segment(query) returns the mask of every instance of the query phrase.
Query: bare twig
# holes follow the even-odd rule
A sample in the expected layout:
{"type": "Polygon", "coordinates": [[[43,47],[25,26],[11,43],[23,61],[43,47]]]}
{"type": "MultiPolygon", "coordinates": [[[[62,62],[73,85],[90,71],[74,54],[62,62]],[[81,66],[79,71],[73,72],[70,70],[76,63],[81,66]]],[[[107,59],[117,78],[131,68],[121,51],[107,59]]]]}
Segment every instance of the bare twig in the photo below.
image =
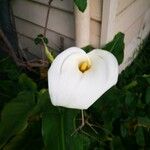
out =
{"type": "Polygon", "coordinates": [[[47,13],[46,20],[44,28],[44,34],[42,35],[46,36],[47,27],[49,18],[49,14],[51,6],[51,2],[54,0],[49,0],[48,5],[48,9],[47,13]]]}
{"type": "Polygon", "coordinates": [[[2,30],[0,28],[0,35],[2,38],[4,42],[10,51],[10,54],[13,58],[17,65],[19,65],[19,59],[17,57],[11,44],[8,40],[6,36],[4,34],[2,30]]]}
{"type": "MultiPolygon", "coordinates": [[[[46,36],[47,28],[49,19],[49,15],[51,6],[51,2],[54,0],[49,0],[48,5],[48,7],[46,19],[44,29],[44,33],[43,34],[45,38],[46,36]]],[[[42,52],[42,58],[44,62],[45,58],[45,56],[44,58],[45,54],[43,50],[42,52]]]]}

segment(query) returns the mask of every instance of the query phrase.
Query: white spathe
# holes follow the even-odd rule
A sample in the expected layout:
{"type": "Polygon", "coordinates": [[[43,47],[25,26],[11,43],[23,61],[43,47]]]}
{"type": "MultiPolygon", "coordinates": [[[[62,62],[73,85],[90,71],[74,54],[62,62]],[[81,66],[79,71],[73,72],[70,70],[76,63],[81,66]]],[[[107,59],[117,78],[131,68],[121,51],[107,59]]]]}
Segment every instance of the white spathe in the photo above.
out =
{"type": "Polygon", "coordinates": [[[49,91],[51,99],[53,105],[57,106],[61,106],[69,108],[82,109],[87,109],[102,95],[109,89],[114,85],[117,83],[118,75],[118,64],[116,59],[114,55],[107,51],[99,49],[95,49],[92,51],[88,53],[85,52],[81,49],[76,47],[72,47],[67,49],[61,53],[56,57],[48,71],[48,81],[49,91]],[[90,68],[84,72],[80,71],[79,66],[82,62],[90,62],[90,68]]]}

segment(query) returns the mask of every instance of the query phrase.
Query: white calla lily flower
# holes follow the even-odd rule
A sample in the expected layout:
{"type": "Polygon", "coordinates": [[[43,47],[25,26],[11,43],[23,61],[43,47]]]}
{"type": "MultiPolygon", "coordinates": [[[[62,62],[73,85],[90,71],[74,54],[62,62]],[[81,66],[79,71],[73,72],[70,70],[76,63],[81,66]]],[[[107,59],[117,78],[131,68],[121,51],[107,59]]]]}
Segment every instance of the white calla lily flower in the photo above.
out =
{"type": "Polygon", "coordinates": [[[53,105],[57,106],[61,106],[69,108],[82,109],[86,109],[90,107],[93,103],[109,89],[114,85],[117,83],[118,75],[118,64],[116,59],[114,55],[107,51],[98,49],[94,49],[94,50],[88,53],[85,52],[81,49],[76,47],[72,47],[67,49],[61,53],[56,57],[48,71],[48,81],[49,91],[51,99],[53,105]]]}

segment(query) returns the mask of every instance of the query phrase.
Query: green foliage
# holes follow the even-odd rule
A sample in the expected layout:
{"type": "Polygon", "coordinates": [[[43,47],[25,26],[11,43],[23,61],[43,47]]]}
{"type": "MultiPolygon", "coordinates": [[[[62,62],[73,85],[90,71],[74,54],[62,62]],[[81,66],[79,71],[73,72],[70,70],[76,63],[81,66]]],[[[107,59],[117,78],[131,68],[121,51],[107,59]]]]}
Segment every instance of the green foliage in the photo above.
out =
{"type": "Polygon", "coordinates": [[[42,141],[41,130],[41,126],[40,122],[37,122],[29,124],[27,128],[23,131],[18,134],[11,139],[3,149],[6,150],[31,150],[29,149],[34,150],[41,150],[43,147],[44,146],[42,141]]]}
{"type": "MultiPolygon", "coordinates": [[[[13,64],[9,58],[1,58],[0,61],[0,104],[1,109],[0,130],[0,148],[6,150],[30,150],[28,149],[37,150],[45,150],[49,149],[56,150],[117,150],[144,149],[150,149],[149,138],[150,140],[150,60],[150,42],[149,42],[143,44],[139,54],[132,64],[124,71],[120,74],[118,84],[105,93],[102,97],[87,110],[84,111],[85,115],[85,125],[81,130],[76,130],[81,124],[81,114],[79,110],[67,109],[53,106],[50,101],[50,97],[47,89],[40,89],[38,84],[36,83],[29,77],[13,64]]],[[[115,36],[114,40],[107,44],[104,48],[112,52],[117,58],[119,62],[122,62],[124,44],[123,43],[124,34],[120,33],[115,36]],[[116,47],[118,51],[115,51],[116,47]]],[[[89,46],[83,49],[88,52],[93,48],[89,46]]],[[[37,36],[42,37],[42,34],[37,36]]]]}
{"type": "Polygon", "coordinates": [[[136,132],[135,134],[136,138],[136,140],[137,144],[143,147],[145,145],[145,141],[144,137],[143,128],[141,127],[139,127],[136,132]]]}
{"type": "Polygon", "coordinates": [[[31,79],[25,74],[21,74],[19,78],[20,89],[21,88],[23,89],[21,90],[33,91],[33,92],[37,90],[37,86],[35,82],[31,81],[33,80],[31,79]]]}
{"type": "MultiPolygon", "coordinates": [[[[121,64],[123,62],[124,54],[124,46],[125,48],[124,41],[124,34],[120,32],[118,33],[117,33],[113,39],[113,40],[108,43],[104,46],[105,47],[100,48],[108,51],[112,53],[117,59],[119,64],[121,64]]],[[[87,53],[94,49],[91,45],[88,45],[88,46],[81,48],[87,53]]]]}
{"type": "Polygon", "coordinates": [[[138,55],[135,59],[133,63],[125,69],[119,77],[119,81],[118,86],[120,87],[124,87],[125,85],[129,85],[129,83],[131,83],[135,82],[138,77],[141,76],[144,80],[145,78],[150,85],[150,74],[149,76],[150,72],[150,51],[149,53],[150,49],[150,40],[149,38],[143,42],[137,51],[138,55]]]}
{"type": "Polygon", "coordinates": [[[17,94],[19,95],[5,106],[1,114],[0,131],[0,149],[7,142],[9,138],[15,135],[15,134],[20,132],[26,128],[27,124],[27,122],[28,116],[33,107],[35,102],[34,99],[34,95],[32,93],[26,92],[22,92],[17,94]]]}
{"type": "Polygon", "coordinates": [[[146,104],[150,104],[150,87],[147,87],[145,97],[146,104]]]}
{"type": "Polygon", "coordinates": [[[87,53],[93,50],[95,48],[90,45],[87,46],[82,48],[86,53],[87,53]]]}
{"type": "Polygon", "coordinates": [[[47,149],[53,148],[51,149],[62,150],[70,149],[74,150],[78,149],[79,150],[84,150],[85,146],[89,144],[89,139],[85,136],[78,133],[71,135],[76,129],[75,123],[75,119],[77,115],[78,111],[74,110],[64,109],[66,110],[61,110],[55,109],[55,110],[50,109],[49,111],[44,113],[43,115],[42,124],[42,132],[45,145],[47,149]],[[50,141],[52,142],[49,142],[50,141]]]}
{"type": "Polygon", "coordinates": [[[17,82],[19,76],[21,72],[21,69],[16,66],[12,60],[9,59],[11,58],[1,55],[0,56],[0,69],[1,67],[0,72],[0,110],[2,109],[3,105],[17,95],[19,91],[19,86],[17,82]]]}
{"type": "Polygon", "coordinates": [[[87,6],[87,0],[74,0],[75,5],[76,5],[81,12],[84,12],[87,6]]]}
{"type": "Polygon", "coordinates": [[[48,39],[41,34],[37,35],[37,37],[34,39],[34,42],[37,46],[38,44],[43,44],[43,41],[44,41],[45,44],[48,44],[48,39]],[[43,40],[43,41],[42,40],[43,40]]]}
{"type": "Polygon", "coordinates": [[[121,64],[123,62],[124,54],[124,34],[120,32],[118,33],[117,33],[112,41],[105,45],[102,49],[103,49],[107,50],[113,54],[114,54],[114,55],[117,59],[119,64],[121,64]]]}
{"type": "Polygon", "coordinates": [[[38,104],[38,110],[42,110],[42,132],[43,138],[45,145],[46,149],[64,150],[68,149],[77,150],[75,149],[82,150],[86,147],[85,146],[89,144],[89,140],[86,136],[78,134],[78,133],[73,134],[73,133],[76,129],[76,122],[75,122],[77,115],[79,112],[79,110],[75,110],[69,109],[60,108],[52,106],[52,105],[49,100],[49,96],[48,91],[44,90],[43,89],[40,93],[40,96],[38,104]]]}

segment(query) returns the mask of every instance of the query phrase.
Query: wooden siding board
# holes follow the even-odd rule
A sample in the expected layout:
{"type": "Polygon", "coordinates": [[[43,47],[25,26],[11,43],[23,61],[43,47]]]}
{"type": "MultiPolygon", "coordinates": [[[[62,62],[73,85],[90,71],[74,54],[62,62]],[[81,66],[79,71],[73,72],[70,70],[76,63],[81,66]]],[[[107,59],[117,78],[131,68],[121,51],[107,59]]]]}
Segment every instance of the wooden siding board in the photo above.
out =
{"type": "Polygon", "coordinates": [[[18,19],[20,18],[15,18],[15,22],[17,31],[18,32],[32,38],[35,38],[38,34],[42,34],[44,30],[42,27],[38,26],[35,25],[31,23],[24,20],[18,19]]]}
{"type": "Polygon", "coordinates": [[[75,28],[74,30],[75,26],[74,15],[72,14],[67,13],[60,10],[58,10],[51,8],[49,16],[48,27],[48,29],[55,30],[53,31],[59,32],[59,33],[74,39],[75,33],[75,28]]]}
{"type": "Polygon", "coordinates": [[[61,45],[60,38],[61,37],[65,38],[64,39],[64,49],[68,48],[75,45],[75,41],[71,39],[64,37],[53,32],[49,30],[48,30],[46,35],[49,41],[49,44],[48,45],[53,48],[57,51],[59,52],[60,50],[61,45]]]}
{"type": "Polygon", "coordinates": [[[150,7],[150,1],[144,0],[136,0],[135,2],[131,4],[128,8],[116,17],[116,23],[115,32],[122,31],[120,32],[125,32],[130,26],[131,25],[136,21],[138,17],[142,16],[143,13],[147,11],[146,10],[150,7]]]}
{"type": "Polygon", "coordinates": [[[142,30],[143,19],[144,15],[142,16],[139,18],[138,19],[135,23],[134,21],[134,25],[133,23],[132,25],[125,33],[125,44],[127,45],[133,40],[131,39],[137,38],[137,41],[140,36],[140,34],[142,30]]]}
{"type": "MultiPolygon", "coordinates": [[[[73,12],[73,4],[74,6],[73,0],[62,0],[64,1],[58,0],[53,0],[51,4],[52,7],[56,7],[56,8],[71,12],[73,12]]],[[[50,0],[32,0],[32,1],[40,3],[46,5],[48,5],[49,1],[50,0]]]]}
{"type": "Polygon", "coordinates": [[[46,36],[47,37],[49,41],[48,45],[53,48],[57,50],[58,52],[60,48],[60,43],[61,45],[60,40],[60,36],[53,32],[48,30],[46,36]]]}
{"type": "Polygon", "coordinates": [[[102,5],[102,0],[91,0],[90,3],[90,10],[91,18],[96,20],[101,21],[102,5]]]}
{"type": "Polygon", "coordinates": [[[121,13],[122,11],[126,11],[124,10],[129,7],[132,3],[136,1],[137,0],[118,0],[117,14],[117,15],[121,13]]]}
{"type": "Polygon", "coordinates": [[[148,37],[148,35],[150,32],[150,8],[145,12],[145,16],[143,22],[142,29],[141,38],[144,39],[147,35],[148,37]]]}
{"type": "Polygon", "coordinates": [[[123,63],[119,66],[119,72],[120,72],[126,68],[134,59],[138,51],[137,50],[139,49],[137,49],[141,41],[140,39],[134,38],[129,44],[125,46],[124,55],[124,59],[123,63]]]}
{"type": "Polygon", "coordinates": [[[100,30],[101,26],[100,22],[93,20],[91,20],[90,23],[90,36],[91,34],[90,38],[90,42],[92,43],[90,43],[93,47],[98,48],[100,47],[100,30]]]}
{"type": "Polygon", "coordinates": [[[125,32],[125,50],[124,61],[121,65],[120,68],[120,72],[127,66],[132,62],[138,52],[138,45],[139,47],[140,43],[142,43],[145,38],[150,32],[150,9],[148,9],[143,15],[138,18],[136,22],[133,22],[135,23],[131,25],[129,29],[125,32]]]}
{"type": "Polygon", "coordinates": [[[49,1],[50,0],[31,0],[37,2],[47,5],[48,5],[49,1]]]}
{"type": "Polygon", "coordinates": [[[28,60],[35,59],[35,57],[43,58],[42,57],[42,51],[44,50],[42,46],[38,45],[35,45],[34,41],[31,39],[24,36],[20,34],[18,34],[18,38],[20,49],[21,47],[20,51],[21,49],[21,54],[28,60]],[[26,51],[28,50],[29,52],[26,51]]]}
{"type": "Polygon", "coordinates": [[[56,7],[57,8],[58,8],[72,12],[73,12],[74,8],[73,10],[74,4],[73,0],[62,0],[64,1],[59,0],[55,0],[53,1],[52,2],[52,6],[56,7]]]}
{"type": "Polygon", "coordinates": [[[102,46],[111,40],[112,40],[113,37],[115,33],[115,32],[114,28],[115,30],[116,20],[116,11],[118,3],[118,0],[103,0],[102,19],[101,34],[100,42],[101,46],[102,46]]]}
{"type": "Polygon", "coordinates": [[[47,10],[48,8],[45,6],[38,4],[36,4],[30,1],[24,0],[16,0],[12,1],[12,3],[14,15],[24,19],[28,20],[41,26],[44,26],[45,25],[47,10]]]}

